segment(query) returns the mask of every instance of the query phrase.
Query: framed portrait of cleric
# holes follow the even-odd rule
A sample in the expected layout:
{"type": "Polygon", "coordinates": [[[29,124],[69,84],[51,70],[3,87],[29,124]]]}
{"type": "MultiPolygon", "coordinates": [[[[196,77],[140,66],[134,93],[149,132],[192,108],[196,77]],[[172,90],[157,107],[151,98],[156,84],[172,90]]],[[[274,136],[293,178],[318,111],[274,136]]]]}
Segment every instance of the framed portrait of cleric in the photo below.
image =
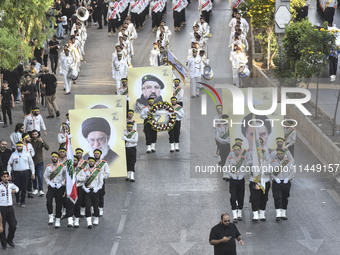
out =
{"type": "Polygon", "coordinates": [[[127,107],[126,101],[127,99],[126,95],[75,95],[75,105],[74,110],[81,109],[108,109],[106,108],[115,109],[119,109],[123,111],[123,113],[126,113],[127,107]]]}
{"type": "Polygon", "coordinates": [[[128,68],[128,95],[130,99],[129,103],[129,107],[135,111],[135,119],[137,123],[141,123],[144,121],[140,117],[141,110],[148,105],[147,99],[151,97],[154,98],[156,104],[161,101],[169,101],[173,93],[172,82],[172,66],[161,66],[157,67],[146,67],[128,68]]]}
{"type": "MultiPolygon", "coordinates": [[[[241,138],[243,141],[243,149],[252,150],[253,146],[253,141],[254,129],[263,141],[262,148],[266,150],[271,151],[276,149],[276,137],[284,137],[284,129],[281,123],[283,121],[283,117],[281,114],[281,107],[278,103],[276,109],[271,115],[255,115],[251,113],[248,107],[247,96],[248,98],[248,89],[244,88],[242,90],[244,97],[244,115],[233,115],[233,98],[231,92],[227,89],[222,90],[223,113],[229,115],[228,122],[233,124],[229,124],[230,128],[230,137],[231,147],[235,142],[235,138],[241,138]]],[[[254,108],[258,110],[263,110],[270,109],[272,105],[272,92],[271,88],[252,88],[252,100],[254,108]]]]}
{"type": "Polygon", "coordinates": [[[124,111],[113,109],[93,109],[91,110],[70,110],[69,113],[71,132],[72,135],[71,142],[73,148],[82,148],[84,151],[84,159],[86,159],[90,156],[93,156],[93,151],[99,148],[102,152],[102,159],[106,161],[109,165],[110,171],[110,177],[120,177],[127,176],[125,149],[125,142],[122,138],[126,125],[126,117],[124,111]]]}

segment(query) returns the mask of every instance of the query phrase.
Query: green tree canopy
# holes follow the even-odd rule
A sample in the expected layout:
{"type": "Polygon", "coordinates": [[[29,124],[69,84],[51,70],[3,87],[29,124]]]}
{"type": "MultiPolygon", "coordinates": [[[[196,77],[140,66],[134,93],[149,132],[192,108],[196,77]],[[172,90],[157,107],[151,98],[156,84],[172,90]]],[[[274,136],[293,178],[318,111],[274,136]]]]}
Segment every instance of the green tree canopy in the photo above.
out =
{"type": "Polygon", "coordinates": [[[54,2],[53,0],[0,0],[0,67],[3,68],[12,70],[21,62],[26,61],[33,56],[32,48],[29,44],[29,41],[34,38],[37,38],[40,45],[48,38],[51,32],[50,25],[50,21],[48,21],[46,14],[48,10],[54,2]]]}

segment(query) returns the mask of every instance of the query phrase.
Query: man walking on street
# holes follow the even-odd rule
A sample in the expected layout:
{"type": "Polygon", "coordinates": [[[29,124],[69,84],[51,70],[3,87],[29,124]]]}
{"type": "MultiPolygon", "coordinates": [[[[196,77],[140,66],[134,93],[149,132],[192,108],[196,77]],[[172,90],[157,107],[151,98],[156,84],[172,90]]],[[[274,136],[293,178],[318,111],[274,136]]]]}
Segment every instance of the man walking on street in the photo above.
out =
{"type": "Polygon", "coordinates": [[[42,86],[45,90],[45,94],[46,102],[49,114],[50,115],[46,118],[53,118],[54,116],[53,109],[56,114],[56,118],[60,116],[60,114],[58,106],[55,101],[56,101],[56,96],[57,80],[54,74],[50,74],[49,72],[49,68],[45,67],[45,73],[41,79],[42,83],[42,86]]]}

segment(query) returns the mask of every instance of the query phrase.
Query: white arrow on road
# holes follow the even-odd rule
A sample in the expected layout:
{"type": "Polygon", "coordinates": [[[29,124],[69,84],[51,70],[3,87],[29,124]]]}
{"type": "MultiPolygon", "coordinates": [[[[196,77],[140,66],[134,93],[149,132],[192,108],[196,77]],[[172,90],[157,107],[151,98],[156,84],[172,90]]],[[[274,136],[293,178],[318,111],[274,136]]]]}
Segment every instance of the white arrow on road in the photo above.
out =
{"type": "Polygon", "coordinates": [[[170,243],[171,247],[180,255],[184,255],[187,252],[192,248],[192,246],[196,244],[196,242],[186,242],[187,234],[187,232],[184,228],[181,232],[180,242],[174,243],[170,243]]]}
{"type": "Polygon", "coordinates": [[[301,229],[305,237],[305,240],[295,240],[299,243],[306,248],[313,252],[314,254],[317,253],[320,247],[324,241],[324,239],[313,239],[310,235],[310,234],[306,228],[302,226],[300,226],[301,229]]]}

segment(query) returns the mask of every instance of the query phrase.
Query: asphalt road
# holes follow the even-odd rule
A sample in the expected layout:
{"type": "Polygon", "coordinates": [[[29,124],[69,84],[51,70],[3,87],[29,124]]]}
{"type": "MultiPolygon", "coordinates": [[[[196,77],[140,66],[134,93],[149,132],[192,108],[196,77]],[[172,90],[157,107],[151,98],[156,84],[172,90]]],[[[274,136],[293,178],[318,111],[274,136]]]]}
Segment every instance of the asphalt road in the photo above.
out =
{"type": "MultiPolygon", "coordinates": [[[[213,248],[208,242],[211,227],[218,223],[221,213],[227,212],[231,213],[228,185],[220,176],[195,176],[190,169],[198,163],[215,164],[219,160],[215,155],[216,149],[211,121],[215,113],[213,105],[208,105],[208,115],[197,124],[197,119],[193,120],[191,114],[201,107],[199,99],[189,99],[189,85],[185,89],[184,109],[186,114],[182,123],[180,153],[169,153],[168,134],[160,133],[157,145],[157,153],[149,155],[145,154],[145,141],[141,126],[137,128],[139,132],[138,157],[136,168],[136,183],[130,183],[122,179],[114,179],[107,182],[104,213],[98,226],[88,231],[84,218],[79,229],[68,229],[64,219],[61,228],[57,230],[47,225],[48,217],[45,198],[39,197],[26,200],[26,208],[15,207],[18,224],[15,240],[16,246],[1,254],[54,254],[88,255],[92,254],[129,255],[184,255],[213,254],[213,248]]],[[[339,254],[340,245],[338,234],[340,230],[339,222],[340,188],[328,174],[302,171],[293,180],[288,212],[289,221],[276,223],[273,198],[270,192],[267,210],[267,222],[254,224],[251,221],[251,211],[248,199],[249,193],[247,188],[245,198],[244,220],[237,225],[244,238],[246,246],[242,247],[238,246],[238,254],[264,254],[268,255],[291,254],[319,254],[332,255],[339,254]]],[[[62,116],[74,106],[73,94],[109,94],[113,92],[113,81],[111,77],[111,55],[117,38],[108,37],[106,31],[93,28],[88,29],[88,40],[86,44],[86,57],[87,63],[82,65],[82,73],[70,95],[64,96],[62,89],[62,78],[58,76],[60,83],[57,101],[61,109],[62,116]]],[[[229,52],[226,46],[229,36],[228,24],[230,16],[226,1],[216,0],[211,21],[212,37],[209,42],[209,57],[216,76],[210,84],[231,80],[231,69],[229,59],[229,52]]],[[[194,20],[199,18],[197,4],[193,0],[187,11],[187,27],[171,36],[170,48],[184,62],[190,44],[189,35],[194,20]]],[[[135,55],[133,61],[135,67],[148,65],[149,55],[155,36],[151,31],[151,22],[149,18],[135,43],[135,55]]],[[[57,149],[57,133],[64,118],[46,119],[48,134],[45,138],[52,150],[57,149]]],[[[298,139],[296,146],[296,164],[301,165],[319,163],[298,139]]],[[[22,121],[23,117],[20,105],[16,105],[14,123],[22,121]]],[[[169,11],[166,17],[167,24],[173,30],[172,15],[169,11]]],[[[1,137],[9,137],[12,130],[8,128],[1,130],[1,137]]],[[[42,108],[42,116],[48,116],[47,109],[42,108]]],[[[50,153],[45,153],[46,164],[50,153]]]]}

